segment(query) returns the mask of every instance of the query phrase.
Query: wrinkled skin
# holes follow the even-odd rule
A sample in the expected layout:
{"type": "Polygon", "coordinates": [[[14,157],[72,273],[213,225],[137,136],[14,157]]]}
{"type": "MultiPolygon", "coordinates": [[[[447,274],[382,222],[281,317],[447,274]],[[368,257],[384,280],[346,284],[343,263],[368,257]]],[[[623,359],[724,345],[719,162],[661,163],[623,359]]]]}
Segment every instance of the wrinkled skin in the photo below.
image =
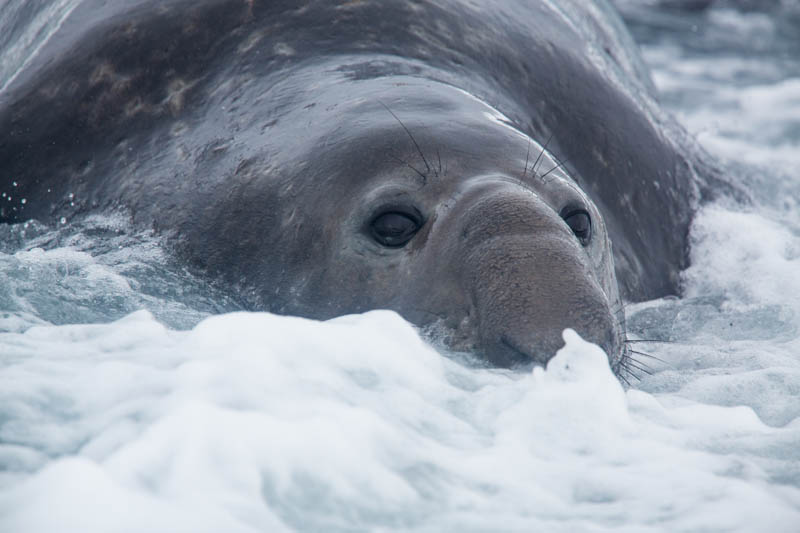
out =
{"type": "Polygon", "coordinates": [[[0,210],[3,221],[73,219],[99,210],[125,209],[135,224],[157,228],[175,252],[208,277],[226,283],[247,308],[322,318],[379,308],[395,309],[411,322],[435,332],[454,349],[474,351],[493,365],[542,364],[562,345],[561,332],[568,326],[605,349],[615,369],[624,361],[621,297],[639,300],[676,292],[693,202],[715,183],[700,157],[685,147],[681,133],[655,106],[649,82],[619,22],[599,3],[487,1],[473,5],[465,0],[332,2],[244,1],[233,0],[105,2],[86,0],[33,62],[0,97],[0,185],[29,202],[0,210]],[[383,213],[399,213],[415,219],[414,235],[401,246],[387,246],[376,240],[374,225],[383,213]],[[569,215],[579,209],[590,219],[590,238],[570,226],[569,215]]]}

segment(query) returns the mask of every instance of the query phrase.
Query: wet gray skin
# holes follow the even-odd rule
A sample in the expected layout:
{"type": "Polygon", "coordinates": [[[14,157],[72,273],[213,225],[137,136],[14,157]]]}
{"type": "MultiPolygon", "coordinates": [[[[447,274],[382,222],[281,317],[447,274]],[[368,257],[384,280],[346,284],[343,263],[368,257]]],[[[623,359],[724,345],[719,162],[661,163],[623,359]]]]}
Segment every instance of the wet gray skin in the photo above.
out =
{"type": "Polygon", "coordinates": [[[470,350],[493,366],[544,364],[562,344],[561,333],[568,326],[605,349],[615,370],[624,364],[622,297],[633,301],[675,293],[686,258],[686,237],[694,203],[719,186],[719,177],[670,119],[658,111],[647,76],[622,26],[603,2],[465,1],[270,2],[225,0],[110,1],[85,0],[0,97],[0,188],[27,202],[0,204],[0,220],[11,223],[33,218],[54,223],[112,210],[128,213],[134,225],[156,229],[176,256],[239,299],[243,308],[321,318],[376,309],[393,309],[455,350],[470,350]]]}
{"type": "MultiPolygon", "coordinates": [[[[276,218],[280,227],[273,242],[283,261],[276,261],[267,277],[279,280],[264,298],[278,312],[321,318],[378,308],[395,309],[416,325],[435,325],[453,349],[480,352],[490,363],[501,366],[547,361],[563,343],[560,333],[569,326],[616,358],[620,352],[623,326],[617,318],[620,304],[607,230],[597,207],[542,147],[510,126],[498,112],[461,91],[445,85],[410,78],[388,84],[372,80],[360,82],[353,96],[337,95],[335,108],[316,110],[310,123],[300,119],[291,122],[305,126],[293,139],[297,151],[329,170],[326,177],[305,182],[301,171],[283,186],[287,196],[305,200],[278,202],[286,208],[276,218]],[[404,234],[395,241],[385,239],[379,231],[394,218],[404,234]]],[[[239,256],[246,251],[237,249],[225,253],[239,256]]],[[[241,202],[252,196],[244,192],[241,202]]]]}

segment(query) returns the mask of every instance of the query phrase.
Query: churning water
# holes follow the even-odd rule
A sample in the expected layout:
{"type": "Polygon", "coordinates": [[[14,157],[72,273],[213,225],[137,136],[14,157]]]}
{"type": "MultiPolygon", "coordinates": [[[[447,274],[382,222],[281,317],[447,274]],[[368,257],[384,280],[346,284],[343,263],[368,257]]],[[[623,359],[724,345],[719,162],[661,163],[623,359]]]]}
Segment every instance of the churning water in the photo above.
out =
{"type": "MultiPolygon", "coordinates": [[[[628,306],[629,331],[639,338],[671,341],[639,344],[641,371],[626,390],[613,376],[601,351],[567,330],[564,347],[546,368],[526,374],[476,368],[432,350],[397,314],[379,311],[322,322],[257,313],[230,313],[234,304],[169,260],[153,235],[132,230],[123,218],[111,215],[53,228],[34,223],[0,227],[0,532],[133,532],[380,531],[800,531],[800,38],[800,2],[771,2],[766,10],[738,10],[723,2],[706,12],[679,15],[641,0],[618,1],[667,106],[753,196],[746,206],[723,199],[700,210],[692,229],[691,267],[683,273],[684,296],[628,306]]],[[[75,2],[36,3],[8,1],[0,9],[0,34],[0,88],[56,27],[75,2]]],[[[0,201],[21,202],[9,189],[0,201]]]]}

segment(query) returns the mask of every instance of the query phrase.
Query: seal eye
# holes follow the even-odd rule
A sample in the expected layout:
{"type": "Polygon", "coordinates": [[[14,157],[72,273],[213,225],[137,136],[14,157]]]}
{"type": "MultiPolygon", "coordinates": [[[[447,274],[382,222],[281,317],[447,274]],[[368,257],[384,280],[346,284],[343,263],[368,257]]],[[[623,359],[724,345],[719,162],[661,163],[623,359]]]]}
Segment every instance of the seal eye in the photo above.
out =
{"type": "Polygon", "coordinates": [[[377,215],[371,223],[371,231],[372,235],[377,242],[384,246],[392,248],[398,248],[404,246],[416,233],[419,229],[421,225],[418,218],[410,214],[397,211],[390,211],[377,215]]]}
{"type": "Polygon", "coordinates": [[[567,212],[561,216],[579,240],[585,247],[590,241],[592,234],[592,230],[591,219],[587,211],[583,209],[575,209],[567,211],[567,212]]]}

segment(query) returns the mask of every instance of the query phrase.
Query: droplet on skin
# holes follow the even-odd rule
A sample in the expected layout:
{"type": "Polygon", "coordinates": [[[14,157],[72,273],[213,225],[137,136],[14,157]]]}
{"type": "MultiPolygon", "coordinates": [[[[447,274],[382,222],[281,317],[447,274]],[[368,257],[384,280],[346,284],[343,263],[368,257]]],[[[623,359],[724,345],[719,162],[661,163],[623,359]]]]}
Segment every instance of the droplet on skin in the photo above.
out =
{"type": "Polygon", "coordinates": [[[27,203],[27,199],[26,198],[22,198],[24,199],[20,199],[22,200],[20,201],[23,205],[27,203]]]}
{"type": "Polygon", "coordinates": [[[65,217],[61,217],[60,222],[62,224],[66,224],[67,220],[65,217]]]}

